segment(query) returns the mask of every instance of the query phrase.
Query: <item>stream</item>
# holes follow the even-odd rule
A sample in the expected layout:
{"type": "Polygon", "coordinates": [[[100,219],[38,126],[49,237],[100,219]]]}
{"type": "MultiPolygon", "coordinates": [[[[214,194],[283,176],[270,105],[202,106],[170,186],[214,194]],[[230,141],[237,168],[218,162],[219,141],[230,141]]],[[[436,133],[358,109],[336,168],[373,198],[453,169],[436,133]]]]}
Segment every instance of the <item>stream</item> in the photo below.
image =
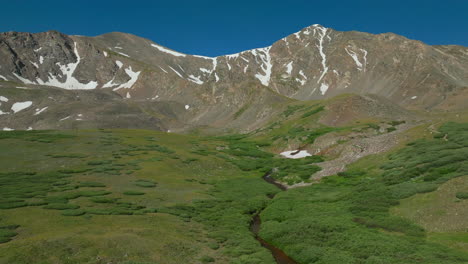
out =
{"type": "MultiPolygon", "coordinates": [[[[261,226],[260,212],[256,213],[251,221],[250,228],[251,231],[254,235],[256,240],[259,241],[262,246],[270,251],[274,258],[277,264],[296,264],[298,263],[288,256],[280,249],[270,244],[261,238],[258,234],[260,230],[261,226]]],[[[286,186],[283,185],[275,181],[270,175],[270,173],[268,173],[262,177],[265,181],[269,183],[274,185],[283,191],[287,190],[286,186]]],[[[270,199],[274,198],[274,195],[269,196],[270,199]]]]}

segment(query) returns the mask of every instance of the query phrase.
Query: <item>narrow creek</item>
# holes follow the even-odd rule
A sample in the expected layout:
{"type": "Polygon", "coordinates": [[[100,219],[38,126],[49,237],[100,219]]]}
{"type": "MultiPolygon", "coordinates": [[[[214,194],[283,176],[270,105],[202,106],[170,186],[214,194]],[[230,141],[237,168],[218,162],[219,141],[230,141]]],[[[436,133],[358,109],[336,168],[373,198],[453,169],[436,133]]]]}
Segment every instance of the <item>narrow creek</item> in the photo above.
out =
{"type": "MultiPolygon", "coordinates": [[[[251,222],[250,227],[251,232],[254,234],[256,240],[260,242],[261,245],[270,251],[274,258],[277,264],[297,264],[297,262],[288,256],[280,249],[270,244],[264,240],[259,236],[259,232],[261,227],[260,211],[256,214],[254,216],[251,222]]],[[[287,188],[281,184],[276,182],[270,175],[270,173],[268,173],[262,177],[265,181],[269,183],[274,185],[283,191],[287,191],[287,188]]],[[[268,197],[273,200],[274,194],[268,197]]]]}

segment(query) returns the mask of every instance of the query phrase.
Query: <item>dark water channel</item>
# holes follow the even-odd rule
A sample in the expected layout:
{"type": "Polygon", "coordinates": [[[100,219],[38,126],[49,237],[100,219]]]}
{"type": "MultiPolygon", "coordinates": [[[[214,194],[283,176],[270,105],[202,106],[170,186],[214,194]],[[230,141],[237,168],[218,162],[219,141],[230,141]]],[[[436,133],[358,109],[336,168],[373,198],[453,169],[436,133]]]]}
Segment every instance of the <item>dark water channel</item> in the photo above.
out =
{"type": "MultiPolygon", "coordinates": [[[[270,244],[261,238],[258,234],[260,230],[261,225],[260,212],[258,212],[253,218],[251,222],[250,228],[251,232],[255,235],[255,239],[260,242],[261,245],[269,250],[273,256],[277,264],[296,264],[298,263],[288,256],[280,249],[270,244]]],[[[283,185],[276,182],[270,175],[270,173],[268,173],[262,178],[267,182],[274,185],[283,191],[285,191],[288,189],[283,185]]],[[[271,200],[274,196],[274,195],[268,196],[271,200]]]]}

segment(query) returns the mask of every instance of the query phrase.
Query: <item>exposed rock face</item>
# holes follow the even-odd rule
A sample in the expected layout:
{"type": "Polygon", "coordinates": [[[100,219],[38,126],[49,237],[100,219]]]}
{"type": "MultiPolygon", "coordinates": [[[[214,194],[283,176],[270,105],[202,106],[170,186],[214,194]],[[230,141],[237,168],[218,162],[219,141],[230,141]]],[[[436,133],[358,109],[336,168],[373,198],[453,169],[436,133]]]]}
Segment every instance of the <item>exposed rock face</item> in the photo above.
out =
{"type": "MultiPolygon", "coordinates": [[[[10,81],[7,86],[15,86],[14,82],[30,87],[50,86],[70,90],[104,90],[117,93],[121,98],[142,104],[158,104],[166,102],[181,108],[181,113],[175,117],[182,126],[210,126],[239,129],[253,129],[268,118],[288,98],[303,100],[328,98],[342,93],[375,94],[408,108],[419,109],[458,109],[467,107],[466,101],[457,98],[468,98],[468,48],[459,46],[431,46],[390,33],[377,35],[358,32],[339,32],[316,24],[275,42],[272,46],[214,58],[183,54],[161,46],[149,40],[125,33],[111,33],[95,37],[69,36],[53,31],[35,34],[10,32],[0,34],[0,81],[10,81]]],[[[163,110],[155,115],[165,115],[163,110]]]]}

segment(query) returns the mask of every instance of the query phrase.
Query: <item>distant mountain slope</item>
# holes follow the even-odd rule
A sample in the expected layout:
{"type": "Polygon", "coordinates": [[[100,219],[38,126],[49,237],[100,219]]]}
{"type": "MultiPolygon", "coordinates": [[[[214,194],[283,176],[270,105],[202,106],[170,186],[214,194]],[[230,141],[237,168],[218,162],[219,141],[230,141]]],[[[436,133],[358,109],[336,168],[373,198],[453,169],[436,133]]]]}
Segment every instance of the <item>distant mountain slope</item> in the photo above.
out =
{"type": "MultiPolygon", "coordinates": [[[[412,109],[463,109],[467,107],[468,89],[468,48],[460,46],[431,46],[390,33],[376,35],[359,32],[341,32],[318,25],[313,25],[275,42],[271,46],[213,58],[179,53],[149,40],[125,33],[110,33],[95,37],[68,36],[55,31],[34,34],[10,32],[0,34],[0,85],[9,86],[19,85],[34,88],[45,86],[55,87],[71,90],[106,90],[114,92],[129,101],[150,103],[171,102],[187,113],[174,118],[189,126],[201,126],[206,125],[237,129],[251,129],[268,118],[278,106],[292,99],[305,100],[329,98],[343,93],[374,94],[388,99],[404,107],[412,109]]],[[[0,124],[5,117],[0,114],[0,124]]]]}

